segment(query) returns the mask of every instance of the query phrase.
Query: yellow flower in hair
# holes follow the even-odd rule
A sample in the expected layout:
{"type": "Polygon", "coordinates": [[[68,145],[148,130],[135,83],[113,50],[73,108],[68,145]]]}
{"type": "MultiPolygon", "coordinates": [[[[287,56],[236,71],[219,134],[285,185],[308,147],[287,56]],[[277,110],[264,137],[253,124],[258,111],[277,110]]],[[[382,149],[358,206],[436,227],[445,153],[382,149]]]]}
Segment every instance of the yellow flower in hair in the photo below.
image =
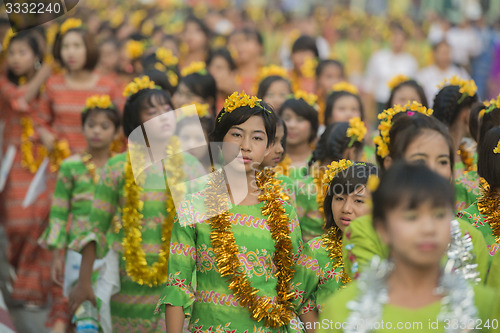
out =
{"type": "Polygon", "coordinates": [[[473,80],[464,80],[455,75],[452,78],[448,79],[444,79],[438,86],[439,90],[448,85],[456,86],[459,86],[459,92],[463,94],[462,95],[460,99],[458,100],[458,104],[459,104],[467,97],[465,96],[469,96],[471,97],[475,95],[477,90],[477,86],[473,80]]]}
{"type": "Polygon", "coordinates": [[[495,99],[492,99],[489,101],[482,102],[485,107],[485,109],[480,112],[479,115],[480,120],[485,114],[489,113],[495,109],[500,109],[500,93],[495,101],[495,99]]]}
{"type": "Polygon", "coordinates": [[[345,91],[355,95],[358,95],[359,93],[358,89],[353,85],[345,81],[342,81],[332,86],[332,91],[345,91]]]}
{"type": "Polygon", "coordinates": [[[367,132],[367,129],[364,123],[359,116],[354,118],[350,119],[349,123],[349,127],[347,131],[347,137],[351,138],[350,142],[348,146],[350,148],[355,141],[363,142],[365,136],[367,132]]]}
{"type": "Polygon", "coordinates": [[[151,36],[153,32],[155,27],[154,23],[152,19],[147,19],[143,24],[141,30],[142,34],[147,36],[151,36]]]}
{"type": "Polygon", "coordinates": [[[86,106],[84,110],[84,112],[89,109],[96,108],[103,109],[107,109],[113,106],[111,99],[109,95],[94,95],[86,99],[86,106]]]}
{"type": "Polygon", "coordinates": [[[322,180],[323,184],[326,184],[330,183],[337,174],[342,171],[345,170],[351,166],[355,165],[355,163],[349,160],[343,159],[338,161],[333,161],[328,167],[327,165],[327,170],[326,170],[322,180]]]}
{"type": "Polygon", "coordinates": [[[72,29],[80,28],[82,26],[82,22],[80,19],[70,18],[69,17],[60,27],[60,34],[63,35],[68,31],[72,29]]]}
{"type": "Polygon", "coordinates": [[[130,59],[134,60],[139,58],[143,55],[145,47],[144,43],[140,41],[130,40],[129,40],[126,45],[126,50],[128,55],[130,59]]]}
{"type": "Polygon", "coordinates": [[[493,152],[496,154],[500,154],[500,140],[499,140],[496,147],[494,148],[493,152]]]}
{"type": "MultiPolygon", "coordinates": [[[[252,109],[256,106],[261,106],[260,103],[262,100],[254,96],[250,96],[244,93],[235,92],[225,99],[223,112],[219,116],[218,121],[220,121],[222,117],[225,113],[230,113],[237,108],[244,106],[250,106],[252,109]]],[[[266,111],[271,112],[267,108],[266,111]]]]}
{"type": "Polygon", "coordinates": [[[136,28],[139,28],[142,22],[147,16],[147,12],[144,10],[136,10],[131,16],[130,21],[132,25],[136,28]]]}
{"type": "Polygon", "coordinates": [[[186,76],[195,73],[205,74],[206,72],[206,66],[205,62],[201,61],[195,61],[197,62],[193,62],[182,70],[181,72],[181,76],[185,77],[186,76]]]}
{"type": "MultiPolygon", "coordinates": [[[[186,109],[188,110],[183,113],[187,116],[193,116],[197,115],[200,119],[201,118],[209,116],[209,105],[205,103],[194,103],[195,108],[194,112],[189,112],[193,109],[186,109]]],[[[192,104],[187,104],[185,105],[181,106],[184,107],[191,105],[192,104]]]]}
{"type": "Polygon", "coordinates": [[[153,80],[152,82],[148,76],[144,76],[141,78],[136,78],[125,87],[123,94],[126,98],[136,93],[141,90],[146,89],[157,89],[156,85],[155,84],[153,80]]]}
{"type": "Polygon", "coordinates": [[[54,23],[46,30],[46,44],[52,47],[53,43],[54,44],[57,34],[59,30],[59,26],[58,25],[54,23]]]}
{"type": "Polygon", "coordinates": [[[5,35],[2,45],[2,50],[5,51],[7,50],[10,43],[11,38],[16,35],[11,27],[10,29],[8,29],[5,35]]]}
{"type": "Polygon", "coordinates": [[[374,174],[371,174],[368,178],[368,180],[366,186],[368,189],[369,190],[372,192],[376,191],[380,183],[380,180],[378,176],[374,174]]]}
{"type": "Polygon", "coordinates": [[[172,87],[176,87],[178,84],[178,76],[174,71],[168,70],[167,73],[167,78],[169,82],[172,87]]]}
{"type": "Polygon", "coordinates": [[[387,83],[388,88],[389,86],[390,90],[392,90],[397,86],[404,82],[406,82],[410,80],[410,77],[407,76],[402,74],[400,74],[395,76],[387,83]]]}
{"type": "Polygon", "coordinates": [[[256,81],[260,82],[266,78],[270,76],[278,76],[287,79],[288,75],[288,71],[284,68],[280,66],[274,65],[270,65],[265,67],[264,67],[259,71],[258,80],[256,81]]]}
{"type": "Polygon", "coordinates": [[[316,105],[318,98],[314,93],[309,93],[305,91],[301,90],[297,90],[294,94],[294,98],[296,99],[300,99],[301,97],[305,102],[314,107],[316,105]]]}
{"type": "Polygon", "coordinates": [[[303,64],[300,68],[300,70],[303,76],[307,78],[314,78],[316,73],[317,61],[315,58],[310,57],[305,60],[303,64]]]}
{"type": "Polygon", "coordinates": [[[161,47],[157,49],[156,54],[156,58],[161,61],[164,65],[168,67],[177,65],[178,63],[178,57],[174,56],[171,50],[166,48],[161,47]]]}
{"type": "Polygon", "coordinates": [[[167,71],[167,69],[164,64],[160,62],[156,62],[154,66],[154,68],[160,71],[165,72],[167,71]]]}
{"type": "Polygon", "coordinates": [[[114,11],[114,12],[111,16],[110,23],[110,27],[113,28],[117,28],[123,23],[124,19],[124,14],[122,10],[118,9],[114,11]]]}

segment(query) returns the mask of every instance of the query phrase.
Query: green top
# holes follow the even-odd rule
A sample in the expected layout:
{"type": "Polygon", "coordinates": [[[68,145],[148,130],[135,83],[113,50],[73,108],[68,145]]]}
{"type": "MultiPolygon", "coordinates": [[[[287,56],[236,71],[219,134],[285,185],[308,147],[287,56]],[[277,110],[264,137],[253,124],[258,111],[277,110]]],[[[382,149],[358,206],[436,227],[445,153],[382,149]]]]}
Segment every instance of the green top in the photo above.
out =
{"type": "MultiPolygon", "coordinates": [[[[389,255],[389,248],[380,238],[374,229],[371,215],[366,215],[356,219],[345,229],[343,240],[343,256],[346,273],[354,279],[356,279],[363,268],[376,255],[383,259],[387,259],[389,255]]],[[[458,219],[461,231],[470,234],[474,248],[473,250],[478,266],[479,277],[484,281],[488,270],[488,255],[485,250],[486,244],[480,232],[463,220],[458,219]]]]}
{"type": "Polygon", "coordinates": [[[455,181],[456,203],[456,211],[459,212],[465,209],[475,202],[480,194],[480,189],[479,176],[476,171],[469,171],[457,177],[455,181]]]}
{"type": "Polygon", "coordinates": [[[491,287],[496,289],[500,294],[500,255],[495,255],[497,256],[493,256],[492,262],[490,268],[487,279],[487,283],[486,284],[491,287]]]}
{"type": "MultiPolygon", "coordinates": [[[[437,322],[437,317],[441,310],[441,301],[437,301],[417,309],[405,308],[389,304],[383,305],[383,313],[378,323],[381,328],[373,331],[375,332],[445,332],[445,322],[437,322]]],[[[355,281],[329,299],[322,314],[320,314],[320,322],[322,326],[317,333],[344,332],[341,327],[342,323],[347,323],[350,311],[347,307],[348,302],[356,299],[359,294],[358,283],[355,281]]],[[[485,286],[477,285],[473,287],[475,305],[478,311],[478,320],[473,324],[482,332],[498,332],[498,320],[500,317],[500,299],[495,291],[485,286]]]]}
{"type": "MultiPolygon", "coordinates": [[[[88,241],[88,219],[96,186],[93,181],[93,178],[82,159],[82,154],[76,154],[66,159],[62,162],[58,172],[57,182],[53,196],[49,219],[49,223],[39,240],[40,245],[50,249],[62,249],[69,248],[79,252],[88,241]]],[[[100,168],[94,171],[99,174],[100,168]]]]}
{"type": "MultiPolygon", "coordinates": [[[[252,319],[248,308],[241,306],[228,286],[227,278],[221,278],[210,236],[212,230],[209,219],[205,216],[204,191],[187,198],[175,218],[171,240],[168,273],[168,280],[156,309],[157,313],[162,313],[166,304],[183,307],[186,317],[190,316],[189,332],[290,332],[292,324],[274,329],[266,327],[263,320],[257,322],[252,319]]],[[[239,261],[253,288],[259,289],[257,296],[270,298],[273,303],[276,299],[276,267],[273,262],[275,250],[275,242],[272,238],[267,220],[262,213],[264,202],[247,206],[231,205],[229,211],[232,231],[239,251],[239,261]]],[[[289,227],[293,250],[293,261],[297,261],[302,245],[300,228],[295,209],[284,201],[282,202],[290,221],[289,227]]],[[[297,293],[293,299],[295,311],[303,301],[297,293]]],[[[292,291],[297,287],[292,284],[292,291]]]]}

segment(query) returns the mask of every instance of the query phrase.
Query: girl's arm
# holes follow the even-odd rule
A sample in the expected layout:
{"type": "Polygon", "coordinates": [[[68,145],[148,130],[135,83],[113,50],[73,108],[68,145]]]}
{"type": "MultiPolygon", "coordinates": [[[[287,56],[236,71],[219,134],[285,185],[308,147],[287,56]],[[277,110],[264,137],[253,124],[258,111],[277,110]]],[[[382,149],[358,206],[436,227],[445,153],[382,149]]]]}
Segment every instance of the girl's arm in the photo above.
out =
{"type": "Polygon", "coordinates": [[[91,277],[93,272],[93,266],[96,256],[96,245],[95,241],[92,241],[83,248],[82,253],[82,260],[80,269],[78,282],[76,284],[72,289],[69,296],[69,300],[70,312],[73,313],[76,311],[80,304],[87,300],[91,301],[91,303],[96,307],[96,303],[95,296],[93,290],[91,281],[91,277]]]}
{"type": "Polygon", "coordinates": [[[184,317],[184,312],[182,307],[178,306],[166,305],[165,308],[165,317],[166,327],[167,333],[183,333],[184,317]]]}
{"type": "Polygon", "coordinates": [[[52,66],[44,63],[41,67],[36,73],[32,80],[26,84],[26,92],[24,96],[24,102],[28,103],[40,93],[40,89],[43,84],[48,79],[52,72],[52,66]]]}
{"type": "Polygon", "coordinates": [[[310,329],[306,329],[306,333],[315,333],[315,329],[314,329],[316,321],[317,322],[319,322],[319,317],[317,312],[315,311],[311,311],[306,313],[299,316],[304,325],[304,327],[311,327],[310,329]]]}

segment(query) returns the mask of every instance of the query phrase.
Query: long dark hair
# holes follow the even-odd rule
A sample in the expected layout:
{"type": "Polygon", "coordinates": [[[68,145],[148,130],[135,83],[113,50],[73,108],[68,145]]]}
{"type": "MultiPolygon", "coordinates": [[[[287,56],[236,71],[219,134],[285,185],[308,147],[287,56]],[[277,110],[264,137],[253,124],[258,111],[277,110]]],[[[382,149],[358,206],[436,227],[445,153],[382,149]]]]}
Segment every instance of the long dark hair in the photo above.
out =
{"type": "MultiPolygon", "coordinates": [[[[36,38],[31,31],[20,31],[12,37],[10,41],[9,46],[16,42],[21,41],[25,42],[30,48],[35,56],[42,62],[43,55],[40,48],[39,44],[36,38]]],[[[19,85],[19,76],[15,75],[9,68],[7,71],[7,76],[8,80],[14,84],[19,85]]]]}

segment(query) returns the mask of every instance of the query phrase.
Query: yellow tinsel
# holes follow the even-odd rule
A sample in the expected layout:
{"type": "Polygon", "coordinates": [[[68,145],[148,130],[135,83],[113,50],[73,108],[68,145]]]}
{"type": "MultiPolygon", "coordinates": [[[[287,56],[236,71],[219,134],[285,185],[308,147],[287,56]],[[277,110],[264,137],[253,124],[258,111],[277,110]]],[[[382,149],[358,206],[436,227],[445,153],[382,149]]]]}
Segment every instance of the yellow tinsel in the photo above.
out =
{"type": "Polygon", "coordinates": [[[201,61],[196,61],[194,62],[182,69],[181,74],[181,76],[185,77],[186,76],[195,73],[206,74],[206,66],[205,62],[201,61]]]}
{"type": "Polygon", "coordinates": [[[62,162],[71,155],[71,151],[69,145],[69,143],[65,140],[57,140],[55,143],[54,148],[50,153],[49,155],[50,167],[51,172],[57,172],[62,162]]]}
{"type": "Polygon", "coordinates": [[[136,93],[141,90],[146,89],[156,89],[156,87],[155,82],[150,80],[151,79],[147,76],[143,76],[140,78],[136,78],[126,86],[123,93],[124,97],[128,97],[136,93]]]}
{"type": "Polygon", "coordinates": [[[60,35],[63,35],[70,30],[82,27],[82,20],[74,18],[68,18],[65,22],[61,24],[59,32],[60,32],[60,35]]]}
{"type": "Polygon", "coordinates": [[[402,74],[400,74],[395,76],[387,83],[388,88],[389,86],[390,90],[392,90],[397,86],[404,82],[406,82],[410,80],[410,77],[407,76],[402,74]]]}
{"type": "Polygon", "coordinates": [[[32,120],[28,117],[22,117],[20,120],[22,130],[21,137],[21,142],[20,146],[21,154],[21,166],[30,171],[33,175],[37,171],[43,160],[47,155],[46,149],[42,146],[38,146],[38,158],[34,158],[33,148],[33,144],[31,140],[34,135],[34,131],[33,124],[32,120]]]}
{"type": "Polygon", "coordinates": [[[333,92],[338,91],[345,91],[355,95],[358,95],[359,93],[358,89],[353,85],[345,81],[343,81],[338,83],[337,83],[332,86],[332,90],[333,92]]]}
{"type": "Polygon", "coordinates": [[[349,127],[346,134],[351,140],[348,146],[350,148],[355,141],[363,142],[365,136],[367,132],[367,129],[364,123],[361,119],[360,117],[354,117],[349,120],[349,127]]]}
{"type": "Polygon", "coordinates": [[[347,274],[345,271],[344,266],[342,251],[342,232],[338,226],[332,226],[322,237],[322,242],[325,246],[329,257],[333,264],[332,271],[340,267],[342,271],[341,276],[341,280],[344,285],[351,282],[351,278],[347,274]]]}
{"type": "Polygon", "coordinates": [[[94,95],[86,99],[86,106],[84,110],[84,112],[89,109],[97,108],[102,109],[107,109],[113,107],[110,96],[108,95],[94,95]]]}
{"type": "Polygon", "coordinates": [[[226,188],[226,184],[223,176],[220,172],[211,179],[205,194],[205,203],[208,215],[213,216],[210,220],[210,225],[212,230],[210,235],[211,243],[215,253],[217,266],[222,277],[227,277],[229,281],[229,288],[241,306],[248,307],[252,319],[258,322],[264,320],[266,327],[276,328],[287,325],[294,316],[293,306],[291,302],[294,293],[291,289],[291,281],[294,274],[292,253],[293,249],[290,237],[289,220],[280,198],[281,188],[273,181],[274,173],[270,170],[265,170],[258,175],[256,181],[258,187],[264,193],[259,196],[259,201],[266,201],[261,213],[267,217],[267,223],[270,228],[271,235],[275,243],[275,250],[273,261],[277,268],[276,277],[277,302],[273,304],[270,297],[264,296],[257,296],[258,290],[252,287],[248,278],[238,259],[239,252],[232,229],[227,202],[224,195],[226,188]],[[222,208],[223,213],[219,214],[222,208]]]}
{"type": "Polygon", "coordinates": [[[485,217],[487,222],[491,229],[496,243],[500,245],[500,197],[495,188],[491,188],[484,178],[480,178],[481,194],[478,199],[477,204],[479,212],[485,217]]]}
{"type": "MultiPolygon", "coordinates": [[[[168,196],[166,202],[166,215],[162,223],[162,247],[158,255],[158,261],[149,266],[146,260],[146,255],[142,247],[142,222],[143,216],[140,212],[144,206],[144,202],[140,198],[141,187],[136,184],[130,160],[130,155],[128,155],[127,163],[125,164],[124,179],[125,180],[123,189],[125,198],[125,205],[122,211],[123,233],[124,234],[122,242],[124,259],[127,273],[131,280],[141,285],[145,284],[151,287],[160,285],[166,282],[167,276],[170,237],[172,232],[173,220],[176,213],[172,195],[183,195],[183,188],[176,186],[169,188],[166,182],[168,196]]],[[[182,170],[183,160],[180,150],[180,142],[176,137],[172,137],[167,152],[168,157],[165,167],[171,184],[176,184],[185,177],[182,170]]]]}
{"type": "Polygon", "coordinates": [[[91,154],[87,152],[85,152],[82,156],[82,160],[86,168],[90,174],[92,180],[94,184],[97,184],[99,179],[99,174],[95,172],[97,168],[95,164],[93,163],[91,154]]]}
{"type": "Polygon", "coordinates": [[[294,97],[295,99],[299,99],[302,98],[305,102],[314,107],[315,107],[318,99],[317,95],[313,93],[309,93],[303,90],[296,90],[294,93],[294,97]]]}

